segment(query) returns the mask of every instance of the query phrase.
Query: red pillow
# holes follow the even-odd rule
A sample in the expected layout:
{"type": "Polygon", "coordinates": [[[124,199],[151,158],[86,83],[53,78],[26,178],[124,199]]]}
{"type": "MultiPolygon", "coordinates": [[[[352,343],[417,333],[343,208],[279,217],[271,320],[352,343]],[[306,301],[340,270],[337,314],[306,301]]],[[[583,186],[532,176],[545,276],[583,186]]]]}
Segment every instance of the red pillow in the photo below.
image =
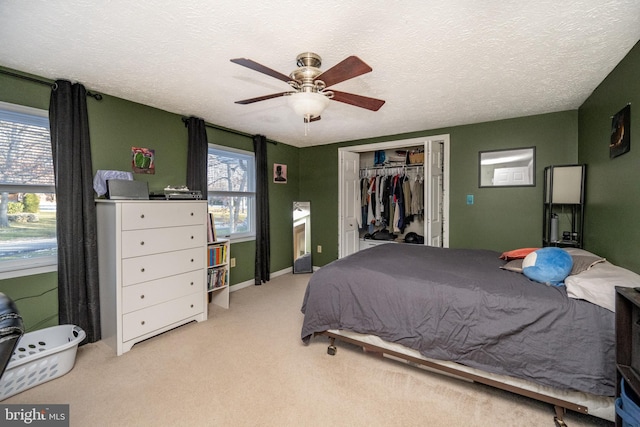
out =
{"type": "Polygon", "coordinates": [[[502,253],[499,258],[506,260],[521,259],[525,258],[528,254],[537,250],[541,248],[519,248],[521,249],[517,249],[505,252],[502,253]]]}

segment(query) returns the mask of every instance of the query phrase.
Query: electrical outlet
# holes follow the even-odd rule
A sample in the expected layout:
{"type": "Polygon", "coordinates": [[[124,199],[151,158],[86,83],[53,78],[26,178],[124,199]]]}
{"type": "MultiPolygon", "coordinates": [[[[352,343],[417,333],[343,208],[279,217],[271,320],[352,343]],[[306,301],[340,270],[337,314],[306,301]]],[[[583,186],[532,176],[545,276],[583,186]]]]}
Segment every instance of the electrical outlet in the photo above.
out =
{"type": "Polygon", "coordinates": [[[236,258],[230,258],[230,267],[235,267],[236,265],[236,258]]]}
{"type": "Polygon", "coordinates": [[[322,253],[322,247],[323,246],[319,245],[317,247],[317,253],[322,253]]]}

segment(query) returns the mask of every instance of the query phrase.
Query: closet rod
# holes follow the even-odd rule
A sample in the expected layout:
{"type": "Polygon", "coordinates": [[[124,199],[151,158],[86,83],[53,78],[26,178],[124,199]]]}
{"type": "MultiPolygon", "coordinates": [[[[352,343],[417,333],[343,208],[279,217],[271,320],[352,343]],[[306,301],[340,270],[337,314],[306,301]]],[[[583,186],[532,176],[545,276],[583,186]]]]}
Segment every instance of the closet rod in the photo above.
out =
{"type": "MultiPolygon", "coordinates": [[[[210,128],[224,131],[238,135],[250,138],[253,138],[253,135],[244,132],[238,131],[220,126],[211,124],[205,122],[205,127],[209,127],[210,128]]],[[[267,142],[276,145],[278,144],[278,142],[270,139],[266,139],[267,142]]],[[[188,118],[184,117],[183,116],[182,120],[186,126],[188,118]]]]}
{"type": "Polygon", "coordinates": [[[360,168],[360,171],[371,170],[378,170],[393,169],[402,168],[406,169],[413,168],[420,168],[425,166],[422,164],[410,164],[408,165],[388,165],[378,166],[364,167],[360,168]]]}

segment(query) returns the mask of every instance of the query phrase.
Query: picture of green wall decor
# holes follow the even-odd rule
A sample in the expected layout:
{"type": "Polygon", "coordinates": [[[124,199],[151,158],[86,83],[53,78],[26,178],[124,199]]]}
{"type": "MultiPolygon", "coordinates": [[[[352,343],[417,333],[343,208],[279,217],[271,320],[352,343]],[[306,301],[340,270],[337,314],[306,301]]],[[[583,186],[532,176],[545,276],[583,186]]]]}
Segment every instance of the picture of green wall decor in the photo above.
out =
{"type": "Polygon", "coordinates": [[[132,147],[131,151],[132,157],[132,170],[134,173],[151,174],[155,174],[155,164],[154,160],[155,155],[155,151],[152,149],[136,147],[132,147]]]}
{"type": "Polygon", "coordinates": [[[611,135],[609,147],[610,149],[610,159],[617,157],[630,151],[630,105],[627,105],[615,115],[612,119],[611,135]]]}

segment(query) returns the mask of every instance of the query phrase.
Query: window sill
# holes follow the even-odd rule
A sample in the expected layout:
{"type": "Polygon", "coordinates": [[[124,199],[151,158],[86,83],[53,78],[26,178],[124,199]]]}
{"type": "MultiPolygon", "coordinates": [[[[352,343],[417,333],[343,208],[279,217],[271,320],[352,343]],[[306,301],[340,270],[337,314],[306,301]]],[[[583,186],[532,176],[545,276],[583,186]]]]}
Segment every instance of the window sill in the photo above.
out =
{"type": "Polygon", "coordinates": [[[250,235],[252,236],[246,236],[234,238],[231,238],[230,241],[231,244],[238,243],[253,241],[255,241],[256,240],[255,235],[250,235]]]}
{"type": "Polygon", "coordinates": [[[57,264],[50,264],[48,265],[35,266],[27,267],[22,267],[4,271],[0,270],[0,280],[2,280],[14,278],[40,274],[53,272],[57,271],[57,264]]]}

